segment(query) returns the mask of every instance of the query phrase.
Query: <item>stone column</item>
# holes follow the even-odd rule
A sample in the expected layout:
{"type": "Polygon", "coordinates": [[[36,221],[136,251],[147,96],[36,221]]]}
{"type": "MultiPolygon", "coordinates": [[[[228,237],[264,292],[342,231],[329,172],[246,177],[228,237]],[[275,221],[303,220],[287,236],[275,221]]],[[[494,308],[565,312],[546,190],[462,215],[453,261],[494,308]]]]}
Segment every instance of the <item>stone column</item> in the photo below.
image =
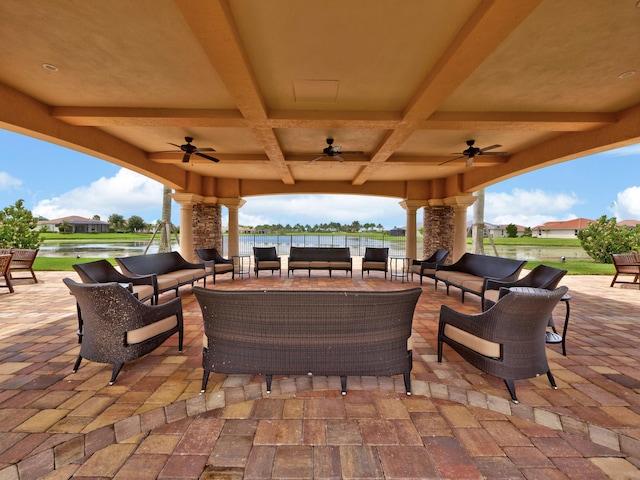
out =
{"type": "Polygon", "coordinates": [[[196,256],[194,252],[193,237],[193,206],[202,202],[204,197],[195,194],[185,193],[174,193],[172,197],[180,206],[180,253],[187,261],[196,262],[196,256]]]}
{"type": "MultiPolygon", "coordinates": [[[[423,231],[423,249],[424,257],[428,257],[438,249],[444,249],[452,252],[454,245],[454,211],[452,207],[444,204],[444,200],[440,199],[428,200],[428,204],[424,208],[423,222],[424,226],[423,231]]],[[[446,263],[450,263],[448,258],[446,263]]]]}
{"type": "Polygon", "coordinates": [[[228,224],[228,251],[229,256],[235,255],[239,254],[239,233],[238,210],[247,202],[243,199],[239,198],[219,198],[217,202],[227,207],[229,213],[228,224]]]}
{"type": "Polygon", "coordinates": [[[454,246],[450,256],[452,256],[452,262],[456,261],[467,251],[467,208],[475,202],[476,197],[469,195],[463,195],[459,196],[451,197],[445,199],[445,204],[451,205],[454,210],[454,246]]]}
{"type": "Polygon", "coordinates": [[[417,258],[416,246],[417,238],[416,216],[417,210],[426,204],[426,201],[422,200],[404,200],[399,204],[406,210],[406,256],[412,260],[417,258]]]}

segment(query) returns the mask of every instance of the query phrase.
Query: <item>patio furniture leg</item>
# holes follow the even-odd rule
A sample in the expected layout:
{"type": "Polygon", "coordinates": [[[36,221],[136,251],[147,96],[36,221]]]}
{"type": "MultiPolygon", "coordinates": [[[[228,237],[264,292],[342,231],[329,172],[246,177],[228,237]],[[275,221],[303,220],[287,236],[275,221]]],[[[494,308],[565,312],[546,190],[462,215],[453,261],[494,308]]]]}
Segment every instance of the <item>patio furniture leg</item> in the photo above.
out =
{"type": "Polygon", "coordinates": [[[266,393],[271,393],[272,377],[272,375],[266,375],[266,393]]]}
{"type": "Polygon", "coordinates": [[[411,389],[410,376],[410,372],[409,374],[408,372],[403,374],[404,381],[406,392],[406,393],[409,397],[411,394],[411,389]]]}
{"type": "Polygon", "coordinates": [[[519,403],[516,396],[515,384],[513,380],[510,380],[504,379],[504,382],[509,392],[513,402],[517,404],[519,403]]]}
{"type": "Polygon", "coordinates": [[[551,385],[554,389],[557,389],[557,384],[556,386],[555,380],[550,370],[547,372],[547,376],[551,385]]]}
{"type": "Polygon", "coordinates": [[[82,360],[82,356],[80,355],[79,354],[74,365],[72,372],[75,373],[76,373],[80,365],[82,360]]]}
{"type": "Polygon", "coordinates": [[[113,385],[115,382],[117,376],[121,369],[124,364],[122,363],[116,363],[118,364],[114,364],[114,367],[112,373],[111,379],[109,383],[109,385],[113,385]]]}
{"type": "Polygon", "coordinates": [[[209,375],[209,371],[205,370],[204,369],[203,375],[201,389],[201,393],[205,393],[208,381],[209,375]]]}
{"type": "Polygon", "coordinates": [[[342,395],[346,395],[346,390],[347,378],[346,376],[342,376],[340,377],[341,381],[341,391],[342,395]]]}

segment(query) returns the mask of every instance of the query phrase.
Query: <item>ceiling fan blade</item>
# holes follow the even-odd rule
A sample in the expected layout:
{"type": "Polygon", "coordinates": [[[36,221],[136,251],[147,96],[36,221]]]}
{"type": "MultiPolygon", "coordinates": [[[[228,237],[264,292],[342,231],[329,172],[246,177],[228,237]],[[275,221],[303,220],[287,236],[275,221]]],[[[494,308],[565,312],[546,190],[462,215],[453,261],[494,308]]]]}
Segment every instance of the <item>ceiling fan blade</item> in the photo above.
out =
{"type": "Polygon", "coordinates": [[[341,162],[341,163],[345,161],[343,157],[342,157],[338,154],[336,154],[332,157],[334,158],[340,162],[341,162]]]}
{"type": "Polygon", "coordinates": [[[193,153],[201,157],[212,161],[218,163],[220,160],[214,157],[204,154],[199,151],[193,153]]]}
{"type": "Polygon", "coordinates": [[[509,154],[506,152],[480,152],[479,155],[486,156],[505,156],[509,154]]]}
{"type": "Polygon", "coordinates": [[[183,157],[182,162],[185,163],[189,162],[189,161],[191,154],[191,153],[186,152],[183,157]]]}
{"type": "Polygon", "coordinates": [[[322,155],[320,156],[316,158],[315,158],[308,163],[312,164],[315,163],[319,160],[320,160],[326,156],[327,155],[322,155]]]}
{"type": "Polygon", "coordinates": [[[201,151],[215,152],[216,150],[212,148],[208,147],[204,147],[206,148],[198,148],[198,151],[203,152],[201,151]]]}
{"type": "Polygon", "coordinates": [[[181,149],[181,146],[170,142],[165,142],[168,144],[176,147],[180,149],[181,149]]]}
{"type": "Polygon", "coordinates": [[[470,167],[472,166],[474,157],[468,157],[466,161],[466,167],[470,167]]]}
{"type": "Polygon", "coordinates": [[[496,144],[494,145],[493,145],[480,149],[480,152],[483,152],[497,148],[503,147],[501,146],[503,145],[496,144]]]}
{"type": "Polygon", "coordinates": [[[439,166],[441,166],[453,161],[466,157],[465,155],[461,155],[461,156],[456,157],[445,161],[445,162],[440,163],[439,166]]]}

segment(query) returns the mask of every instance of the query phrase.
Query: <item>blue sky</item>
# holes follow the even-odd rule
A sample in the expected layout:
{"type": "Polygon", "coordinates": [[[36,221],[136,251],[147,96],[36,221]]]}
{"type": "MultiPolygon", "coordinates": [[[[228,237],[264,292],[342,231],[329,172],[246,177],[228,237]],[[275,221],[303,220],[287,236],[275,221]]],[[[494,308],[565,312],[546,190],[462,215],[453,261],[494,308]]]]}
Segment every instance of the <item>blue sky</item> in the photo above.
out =
{"type": "MultiPolygon", "coordinates": [[[[124,216],[139,215],[148,222],[154,222],[161,217],[162,187],[159,183],[99,159],[15,133],[0,129],[0,209],[13,204],[20,198],[34,214],[51,219],[72,215],[91,217],[98,215],[105,221],[113,212],[124,216]]],[[[567,220],[579,217],[595,219],[602,215],[615,216],[619,220],[640,219],[640,144],[582,158],[532,172],[486,188],[485,221],[498,224],[512,223],[533,227],[548,221],[567,220]]],[[[239,213],[240,225],[255,225],[268,223],[295,224],[313,224],[331,222],[350,223],[355,220],[380,224],[387,228],[406,225],[406,216],[397,199],[328,195],[298,195],[290,196],[250,197],[239,213]]],[[[179,224],[179,207],[174,203],[172,222],[179,224]]]]}

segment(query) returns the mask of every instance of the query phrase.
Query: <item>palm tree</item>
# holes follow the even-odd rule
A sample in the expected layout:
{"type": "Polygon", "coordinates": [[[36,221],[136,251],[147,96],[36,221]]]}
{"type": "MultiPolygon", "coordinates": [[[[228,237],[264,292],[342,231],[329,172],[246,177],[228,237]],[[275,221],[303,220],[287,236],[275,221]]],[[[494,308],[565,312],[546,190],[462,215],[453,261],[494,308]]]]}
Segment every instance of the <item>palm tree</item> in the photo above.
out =
{"type": "Polygon", "coordinates": [[[484,254],[483,238],[484,236],[484,201],[485,193],[483,188],[473,193],[478,198],[473,205],[472,241],[472,253],[477,254],[484,254]]]}
{"type": "Polygon", "coordinates": [[[162,215],[160,229],[160,242],[158,250],[160,252],[170,252],[171,250],[170,234],[171,220],[171,188],[164,186],[163,189],[163,196],[162,215]]]}

